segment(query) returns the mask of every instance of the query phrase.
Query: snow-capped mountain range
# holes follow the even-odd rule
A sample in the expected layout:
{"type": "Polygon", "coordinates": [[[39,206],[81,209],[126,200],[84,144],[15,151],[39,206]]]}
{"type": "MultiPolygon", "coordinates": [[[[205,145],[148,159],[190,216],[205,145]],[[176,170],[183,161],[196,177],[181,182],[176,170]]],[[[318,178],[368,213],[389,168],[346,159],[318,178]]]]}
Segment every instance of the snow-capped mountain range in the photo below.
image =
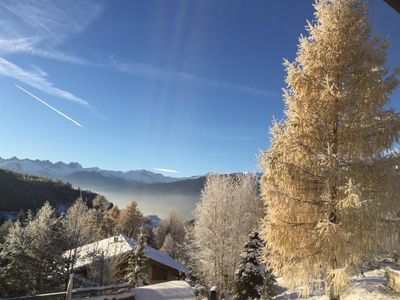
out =
{"type": "Polygon", "coordinates": [[[178,178],[165,176],[159,173],[155,173],[147,170],[133,170],[124,172],[120,171],[104,170],[97,167],[85,168],[77,162],[65,163],[60,161],[55,163],[48,160],[42,160],[20,159],[14,157],[7,159],[0,158],[0,168],[10,170],[15,172],[55,179],[65,179],[78,172],[87,172],[100,174],[106,177],[122,179],[128,181],[134,181],[142,183],[165,183],[178,181],[184,178],[178,178]]]}
{"type": "MultiPolygon", "coordinates": [[[[162,216],[175,209],[185,216],[190,217],[200,197],[201,191],[204,185],[205,177],[201,176],[186,178],[176,178],[166,176],[146,170],[136,170],[124,172],[118,171],[104,170],[96,167],[90,168],[83,167],[79,163],[73,162],[69,163],[59,162],[54,163],[47,160],[43,160],[20,159],[14,157],[7,159],[0,158],[0,168],[18,173],[49,178],[53,180],[61,180],[70,184],[76,189],[88,190],[106,196],[108,200],[121,207],[123,207],[132,200],[136,201],[144,214],[156,214],[162,216]]],[[[38,198],[37,201],[41,201],[44,199],[38,198]]],[[[158,220],[154,220],[156,225],[158,220]]]]}

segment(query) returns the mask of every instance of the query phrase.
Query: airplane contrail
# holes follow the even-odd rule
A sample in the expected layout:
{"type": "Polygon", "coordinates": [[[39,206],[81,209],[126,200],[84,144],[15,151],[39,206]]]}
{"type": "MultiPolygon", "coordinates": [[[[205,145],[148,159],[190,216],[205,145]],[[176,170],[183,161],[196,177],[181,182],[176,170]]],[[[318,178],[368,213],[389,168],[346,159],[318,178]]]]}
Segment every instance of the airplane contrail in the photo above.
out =
{"type": "Polygon", "coordinates": [[[35,99],[48,107],[65,118],[73,123],[78,126],[82,128],[84,127],[79,123],[57,109],[47,103],[41,99],[23,88],[17,84],[14,84],[17,88],[21,90],[35,99]]]}

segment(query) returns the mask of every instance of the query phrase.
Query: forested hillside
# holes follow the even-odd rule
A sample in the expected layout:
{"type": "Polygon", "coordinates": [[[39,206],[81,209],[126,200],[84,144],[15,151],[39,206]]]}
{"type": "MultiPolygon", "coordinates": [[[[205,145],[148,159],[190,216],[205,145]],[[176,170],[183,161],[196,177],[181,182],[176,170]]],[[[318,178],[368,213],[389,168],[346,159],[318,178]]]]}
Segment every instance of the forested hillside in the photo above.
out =
{"type": "Polygon", "coordinates": [[[82,194],[83,198],[90,204],[97,194],[89,191],[81,191],[78,189],[74,189],[69,183],[65,183],[61,181],[55,181],[45,178],[21,174],[5,170],[0,169],[0,211],[18,211],[21,209],[27,210],[28,209],[35,210],[41,207],[45,201],[49,201],[52,206],[57,208],[58,211],[63,210],[71,206],[76,199],[82,194]]]}

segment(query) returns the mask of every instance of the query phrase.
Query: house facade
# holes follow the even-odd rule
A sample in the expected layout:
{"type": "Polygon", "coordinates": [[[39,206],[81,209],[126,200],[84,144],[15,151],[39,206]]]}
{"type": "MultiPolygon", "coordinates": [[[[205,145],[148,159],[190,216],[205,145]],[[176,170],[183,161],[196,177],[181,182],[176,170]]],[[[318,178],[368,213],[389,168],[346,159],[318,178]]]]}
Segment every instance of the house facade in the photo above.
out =
{"type": "MultiPolygon", "coordinates": [[[[130,238],[123,235],[118,235],[79,247],[76,251],[77,257],[73,267],[76,279],[79,280],[81,285],[102,285],[110,283],[113,267],[113,263],[122,255],[134,250],[137,244],[136,240],[130,238]]],[[[187,273],[186,267],[175,260],[165,253],[151,247],[146,246],[144,251],[147,257],[147,266],[146,270],[151,284],[160,283],[179,279],[182,273],[187,273]]]]}

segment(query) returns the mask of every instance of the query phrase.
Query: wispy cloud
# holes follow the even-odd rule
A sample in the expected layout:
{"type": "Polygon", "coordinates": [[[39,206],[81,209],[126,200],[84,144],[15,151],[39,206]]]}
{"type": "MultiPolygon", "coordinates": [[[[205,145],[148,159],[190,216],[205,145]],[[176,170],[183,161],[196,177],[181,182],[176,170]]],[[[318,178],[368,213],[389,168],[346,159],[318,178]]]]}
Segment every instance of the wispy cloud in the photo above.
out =
{"type": "Polygon", "coordinates": [[[87,0],[83,1],[30,0],[21,1],[3,0],[0,3],[0,53],[4,54],[11,53],[19,53],[23,52],[34,55],[72,63],[85,63],[84,59],[63,53],[55,49],[55,47],[73,36],[81,32],[95,19],[101,14],[104,6],[102,1],[87,0]]]}
{"type": "MultiPolygon", "coordinates": [[[[117,60],[113,55],[107,63],[93,61],[59,50],[61,44],[72,37],[84,31],[92,21],[101,15],[105,5],[103,1],[95,0],[76,1],[70,0],[61,1],[53,0],[27,0],[23,1],[4,0],[0,2],[0,56],[4,57],[18,53],[22,53],[68,63],[99,67],[124,73],[130,75],[179,83],[183,82],[229,90],[234,90],[244,93],[268,97],[280,97],[278,93],[271,91],[233,82],[202,77],[191,73],[164,69],[147,63],[134,63],[123,60],[117,60]]],[[[71,96],[66,95],[65,99],[71,100],[71,96]]],[[[36,88],[39,86],[24,82],[36,88]]],[[[53,96],[58,96],[52,93],[53,96]]]]}
{"type": "Polygon", "coordinates": [[[159,168],[154,168],[152,169],[159,172],[168,173],[174,173],[174,174],[178,173],[178,171],[173,169],[159,168]]]}
{"type": "Polygon", "coordinates": [[[11,54],[22,53],[54,60],[75,64],[86,65],[90,64],[87,60],[77,56],[61,52],[49,46],[42,46],[41,48],[36,45],[40,43],[40,40],[36,38],[26,38],[8,39],[0,38],[0,52],[3,56],[7,56],[7,54],[11,54]]]}
{"type": "Polygon", "coordinates": [[[48,79],[47,73],[38,66],[34,66],[32,71],[25,69],[10,61],[8,56],[20,53],[76,64],[90,64],[86,59],[57,50],[57,47],[68,39],[80,33],[96,18],[101,14],[104,6],[102,1],[88,0],[82,1],[32,0],[18,1],[8,0],[1,0],[0,5],[0,75],[10,77],[50,95],[74,102],[90,109],[98,114],[94,108],[86,101],[70,92],[57,87],[48,79]]]}
{"type": "Polygon", "coordinates": [[[245,85],[238,84],[230,82],[200,77],[193,74],[171,70],[166,70],[149,64],[125,62],[116,60],[113,56],[110,60],[110,67],[115,70],[132,75],[141,76],[158,79],[166,81],[183,82],[185,81],[207,86],[211,86],[221,88],[235,90],[242,92],[259,95],[273,97],[279,96],[278,93],[266,90],[260,89],[245,85]]]}
{"type": "Polygon", "coordinates": [[[40,102],[60,115],[74,124],[82,128],[83,126],[79,123],[70,117],[52,106],[46,102],[35,95],[26,90],[20,86],[16,84],[15,85],[16,87],[24,92],[29,95],[36,100],[40,102]]]}
{"type": "Polygon", "coordinates": [[[40,90],[50,95],[62,98],[79,104],[88,107],[92,108],[92,106],[86,101],[65,90],[56,87],[50,82],[46,78],[46,73],[42,72],[38,72],[28,71],[23,69],[9,61],[5,59],[0,57],[0,75],[2,75],[13,78],[17,80],[40,90]]]}

